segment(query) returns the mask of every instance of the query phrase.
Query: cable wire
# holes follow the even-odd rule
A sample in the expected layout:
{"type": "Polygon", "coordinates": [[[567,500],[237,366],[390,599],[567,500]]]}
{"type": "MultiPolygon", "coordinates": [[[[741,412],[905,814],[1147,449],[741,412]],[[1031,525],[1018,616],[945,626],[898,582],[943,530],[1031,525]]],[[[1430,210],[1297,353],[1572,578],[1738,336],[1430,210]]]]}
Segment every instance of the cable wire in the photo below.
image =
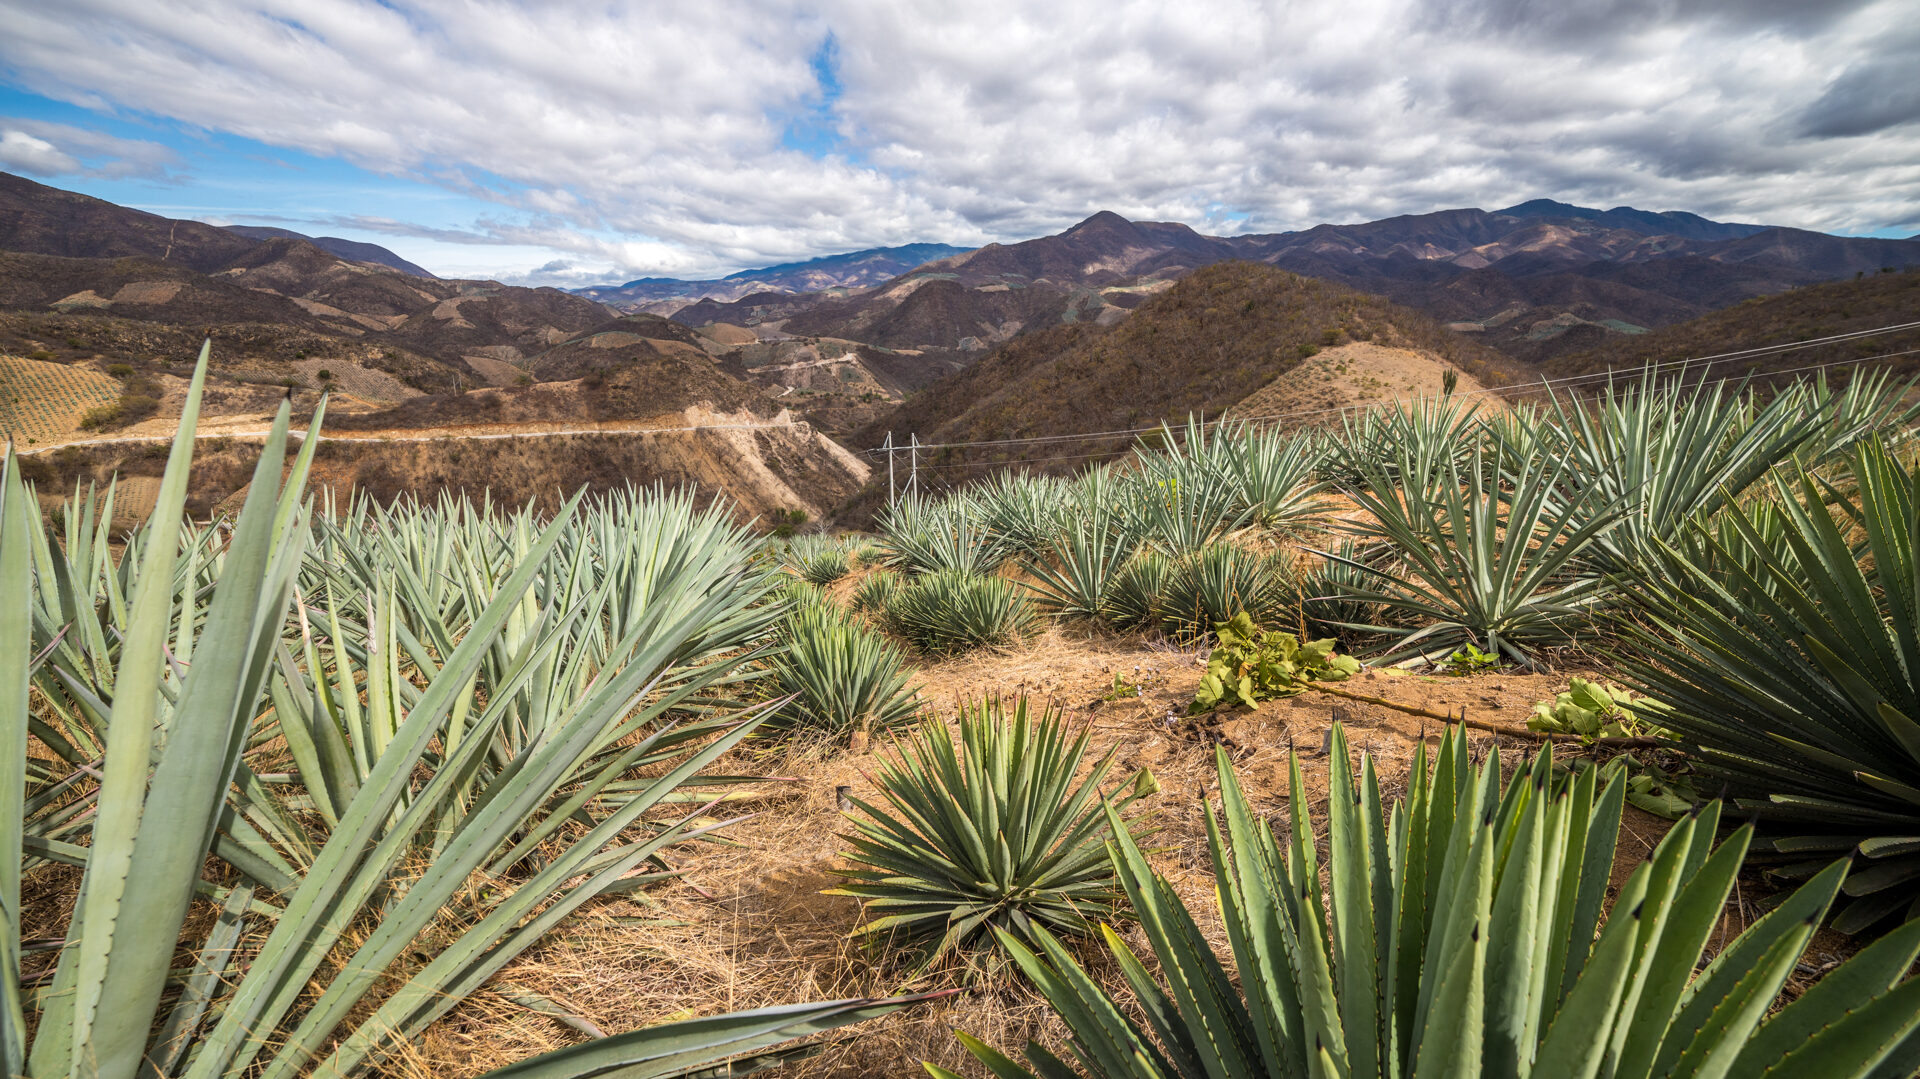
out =
{"type": "MultiPolygon", "coordinates": [[[[1735,360],[1779,354],[1920,328],[1920,320],[1796,342],[1788,342],[1698,357],[1652,363],[1626,374],[1642,373],[1675,366],[1710,366],[1735,360]]],[[[921,443],[916,446],[892,446],[894,452],[906,449],[928,450],[1095,440],[1137,435],[1159,430],[1162,424],[1149,427],[1051,436],[1031,436],[1005,439],[939,443],[921,443]]],[[[1623,373],[1613,370],[1543,380],[1520,387],[1487,387],[1454,393],[1455,398],[1578,384],[1617,378],[1623,373]]],[[[1350,405],[1256,416],[1233,416],[1202,423],[1203,428],[1221,425],[1336,414],[1374,406],[1350,405]]],[[[1794,370],[1810,370],[1846,364],[1856,364],[1908,354],[1904,352],[1883,356],[1867,357],[1794,370]]],[[[875,456],[887,452],[887,446],[868,448],[867,453],[875,456]]]]}

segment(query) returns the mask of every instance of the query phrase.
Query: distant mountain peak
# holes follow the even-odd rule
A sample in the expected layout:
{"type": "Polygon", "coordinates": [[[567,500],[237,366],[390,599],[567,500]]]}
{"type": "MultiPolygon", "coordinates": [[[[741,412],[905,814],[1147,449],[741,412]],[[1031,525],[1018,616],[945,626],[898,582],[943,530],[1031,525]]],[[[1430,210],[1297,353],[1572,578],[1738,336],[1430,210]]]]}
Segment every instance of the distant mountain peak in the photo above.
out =
{"type": "Polygon", "coordinates": [[[1606,210],[1577,206],[1543,197],[1493,212],[1497,215],[1513,217],[1586,220],[1607,227],[1650,235],[1673,235],[1688,239],[1710,241],[1739,239],[1765,230],[1767,226],[1754,224],[1719,222],[1685,211],[1647,211],[1627,206],[1617,206],[1606,210]]]}
{"type": "Polygon", "coordinates": [[[1103,210],[1093,214],[1082,221],[1065,230],[1061,235],[1070,236],[1085,232],[1132,228],[1135,223],[1112,210],[1103,210]]]}

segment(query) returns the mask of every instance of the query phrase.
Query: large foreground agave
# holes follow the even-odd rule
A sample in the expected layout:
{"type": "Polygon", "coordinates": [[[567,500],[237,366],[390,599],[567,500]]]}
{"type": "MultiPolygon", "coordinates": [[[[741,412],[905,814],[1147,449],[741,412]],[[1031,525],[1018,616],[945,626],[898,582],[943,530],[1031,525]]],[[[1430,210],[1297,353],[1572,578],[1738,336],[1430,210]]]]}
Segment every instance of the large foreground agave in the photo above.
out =
{"type": "Polygon", "coordinates": [[[1884,443],[1873,440],[1848,453],[1842,483],[1803,474],[1797,483],[1780,482],[1775,499],[1729,509],[1715,528],[1697,525],[1683,543],[1656,548],[1622,591],[1643,617],[1627,629],[1616,659],[1647,692],[1673,706],[1659,721],[1698,748],[1700,762],[1763,824],[1761,850],[1786,873],[1808,876],[1836,857],[1855,855],[1862,862],[1844,888],[1850,900],[1834,921],[1842,930],[1861,931],[1888,920],[1920,918],[1920,722],[1920,481],[1884,443]]]}
{"type": "Polygon", "coordinates": [[[1546,751],[1503,783],[1497,753],[1476,771],[1458,729],[1444,741],[1431,771],[1424,746],[1417,753],[1408,797],[1387,808],[1369,758],[1353,776],[1344,734],[1335,727],[1325,833],[1315,828],[1297,757],[1292,766],[1290,835],[1283,843],[1246,802],[1224,752],[1217,758],[1226,820],[1208,814],[1218,900],[1237,979],[1206,945],[1195,918],[1122,830],[1109,843],[1110,854],[1155,952],[1158,978],[1110,928],[1104,934],[1138,1004],[1123,1011],[1058,941],[1037,932],[1038,952],[1008,933],[1001,939],[1070,1028],[1078,1071],[1045,1046],[1028,1043],[1028,1069],[966,1034],[964,1044],[996,1077],[1256,1077],[1431,1079],[1705,1079],[1901,1079],[1920,1063],[1920,980],[1903,980],[1920,948],[1920,923],[1913,923],[1862,951],[1784,1008],[1771,1009],[1845,877],[1844,863],[1834,863],[1701,965],[1749,842],[1745,826],[1714,849],[1717,803],[1680,822],[1624,885],[1597,934],[1612,869],[1624,787],[1619,777],[1597,791],[1596,770],[1559,778],[1546,751]],[[1315,835],[1329,843],[1324,892],[1315,835]]]}

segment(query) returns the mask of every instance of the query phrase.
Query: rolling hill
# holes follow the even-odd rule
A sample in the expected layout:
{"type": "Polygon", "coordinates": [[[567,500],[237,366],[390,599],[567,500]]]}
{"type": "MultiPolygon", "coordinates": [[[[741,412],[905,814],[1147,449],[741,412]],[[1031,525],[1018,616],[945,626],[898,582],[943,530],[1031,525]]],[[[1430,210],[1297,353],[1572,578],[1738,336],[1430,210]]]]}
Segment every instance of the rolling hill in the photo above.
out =
{"type": "MultiPolygon", "coordinates": [[[[1763,356],[1741,356],[1689,367],[1691,373],[1704,377],[1777,374],[1832,364],[1844,364],[1920,348],[1920,327],[1872,337],[1797,348],[1797,343],[1895,325],[1920,322],[1920,268],[1904,272],[1863,274],[1859,278],[1805,287],[1746,301],[1705,316],[1628,338],[1587,332],[1579,338],[1583,346],[1548,361],[1543,368],[1552,376],[1587,375],[1611,370],[1636,371],[1648,363],[1662,363],[1779,346],[1786,350],[1763,356]]],[[[1902,373],[1920,373],[1920,354],[1892,358],[1884,364],[1902,373]]],[[[1829,376],[1843,382],[1850,372],[1843,366],[1829,371],[1829,376]]]]}
{"type": "MultiPolygon", "coordinates": [[[[1408,393],[1406,386],[1375,376],[1379,385],[1351,394],[1369,375],[1369,360],[1391,351],[1396,371],[1456,369],[1478,386],[1504,383],[1518,371],[1511,361],[1421,315],[1360,292],[1259,264],[1232,260],[1194,270],[1116,325],[1066,324],[1019,337],[965,370],[941,380],[854,434],[848,443],[858,450],[878,446],[890,432],[898,445],[912,435],[934,445],[1147,429],[1163,421],[1182,422],[1189,413],[1232,414],[1260,394],[1250,414],[1266,415],[1275,405],[1334,409],[1408,393]],[[1323,355],[1349,348],[1329,367],[1323,355]],[[1281,393],[1297,377],[1302,393],[1281,393]],[[1340,375],[1341,387],[1329,385],[1329,373],[1340,375]]],[[[943,482],[956,482],[1002,464],[1025,463],[1044,469],[1068,469],[1124,451],[1134,439],[1124,434],[1063,443],[941,448],[922,452],[921,463],[943,482]]]]}
{"type": "MultiPolygon", "coordinates": [[[[37,470],[63,488],[119,470],[138,477],[153,443],[177,425],[190,364],[204,336],[214,339],[213,372],[204,403],[203,431],[249,444],[283,396],[309,412],[328,393],[329,431],[346,445],[323,452],[332,482],[360,485],[382,497],[456,489],[522,502],[581,486],[694,482],[734,498],[743,516],[825,512],[865,479],[865,467],[776,400],[735,352],[757,336],[703,333],[652,314],[626,314],[567,291],[420,276],[353,247],[338,253],[300,235],[249,235],[187,221],[175,221],[0,174],[0,420],[32,443],[37,470]]],[[[866,378],[858,359],[833,386],[863,392],[877,410],[899,400],[901,386],[866,378]]],[[[198,475],[197,512],[217,505],[246,474],[237,467],[198,475]]],[[[806,391],[808,401],[847,396],[806,391]]]]}
{"type": "Polygon", "coordinates": [[[329,253],[351,261],[373,263],[417,277],[434,278],[438,276],[379,245],[327,236],[313,237],[290,230],[275,227],[230,225],[225,227],[228,231],[254,240],[286,239],[303,240],[329,253]]]}

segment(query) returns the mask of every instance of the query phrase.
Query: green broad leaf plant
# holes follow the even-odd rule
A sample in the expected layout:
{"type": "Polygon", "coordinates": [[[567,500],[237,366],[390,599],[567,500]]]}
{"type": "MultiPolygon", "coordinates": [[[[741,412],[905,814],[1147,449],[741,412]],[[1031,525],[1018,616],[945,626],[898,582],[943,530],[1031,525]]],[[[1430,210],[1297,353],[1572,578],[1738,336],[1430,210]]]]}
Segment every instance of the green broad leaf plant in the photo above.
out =
{"type": "Polygon", "coordinates": [[[1648,719],[1672,710],[1659,701],[1611,684],[1572,676],[1568,690],[1558,693],[1554,700],[1538,702],[1526,725],[1532,730],[1576,735],[1587,741],[1602,737],[1650,737],[1669,736],[1665,729],[1648,719]]]}
{"type": "Polygon", "coordinates": [[[1263,700],[1292,696],[1306,691],[1311,681],[1344,681],[1360,670],[1360,663],[1351,656],[1334,653],[1335,640],[1326,639],[1303,642],[1292,633],[1260,630],[1246,612],[1216,626],[1218,642],[1209,657],[1206,671],[1188,713],[1199,714],[1227,704],[1254,708],[1263,700]]]}

